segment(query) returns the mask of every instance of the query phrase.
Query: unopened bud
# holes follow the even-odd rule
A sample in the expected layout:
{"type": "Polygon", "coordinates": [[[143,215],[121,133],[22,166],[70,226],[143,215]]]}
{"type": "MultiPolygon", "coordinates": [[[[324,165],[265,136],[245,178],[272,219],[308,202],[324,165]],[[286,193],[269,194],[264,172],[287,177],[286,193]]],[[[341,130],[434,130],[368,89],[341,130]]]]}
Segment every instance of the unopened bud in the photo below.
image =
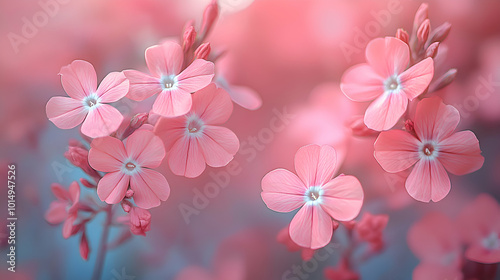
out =
{"type": "Polygon", "coordinates": [[[430,31],[430,20],[428,19],[426,19],[420,26],[418,29],[417,34],[418,41],[422,44],[426,42],[428,38],[430,31]]]}
{"type": "Polygon", "coordinates": [[[399,28],[396,33],[396,38],[397,38],[406,43],[407,45],[409,42],[409,37],[408,33],[404,30],[400,28],[399,28]]]}
{"type": "Polygon", "coordinates": [[[378,132],[368,128],[364,122],[364,117],[363,115],[359,115],[357,116],[353,116],[347,124],[351,129],[354,136],[358,136],[362,137],[371,136],[378,134],[378,132]]]}
{"type": "Polygon", "coordinates": [[[129,213],[133,206],[132,205],[128,200],[123,200],[121,204],[122,208],[125,212],[129,213]]]}
{"type": "Polygon", "coordinates": [[[216,0],[212,0],[210,4],[206,7],[203,15],[203,19],[201,29],[202,35],[201,42],[208,35],[219,14],[219,8],[216,0]]]}
{"type": "Polygon", "coordinates": [[[436,54],[437,56],[438,48],[440,43],[438,42],[434,42],[427,48],[425,57],[435,58],[436,54]]]}
{"type": "Polygon", "coordinates": [[[132,198],[134,194],[134,191],[132,189],[128,189],[125,195],[125,197],[130,198],[132,198]]]}
{"type": "Polygon", "coordinates": [[[451,24],[447,22],[446,22],[434,29],[432,33],[431,32],[431,37],[430,42],[440,42],[444,41],[447,37],[451,29],[451,24]]]}
{"type": "Polygon", "coordinates": [[[411,134],[415,134],[414,123],[411,119],[407,119],[405,122],[405,130],[411,134]]]}
{"type": "Polygon", "coordinates": [[[84,172],[93,177],[100,177],[96,170],[90,167],[88,160],[88,152],[86,149],[76,146],[69,146],[68,151],[64,152],[64,157],[70,161],[70,163],[77,167],[81,168],[84,172]]]}
{"type": "Polygon", "coordinates": [[[139,113],[132,117],[128,126],[126,127],[121,136],[121,139],[125,139],[129,136],[139,128],[148,121],[149,115],[146,113],[139,113]]]}
{"type": "Polygon", "coordinates": [[[210,55],[211,49],[210,43],[204,43],[197,48],[195,52],[195,58],[198,59],[203,59],[207,60],[208,56],[210,55]]]}
{"type": "Polygon", "coordinates": [[[184,52],[188,52],[191,48],[193,45],[196,39],[196,32],[194,27],[192,26],[188,26],[184,33],[183,38],[183,48],[184,52]]]}
{"type": "Polygon", "coordinates": [[[92,183],[84,178],[80,178],[80,180],[81,184],[88,188],[92,189],[96,188],[96,185],[92,183]]]}
{"type": "Polygon", "coordinates": [[[417,11],[415,15],[413,27],[413,33],[415,34],[418,29],[427,18],[428,20],[428,4],[426,3],[422,3],[417,11]]]}
{"type": "Polygon", "coordinates": [[[81,257],[85,260],[88,260],[88,255],[90,251],[88,240],[86,236],[86,235],[85,231],[83,231],[80,242],[80,253],[81,257]]]}
{"type": "Polygon", "coordinates": [[[432,91],[436,91],[441,89],[449,85],[455,79],[457,72],[458,71],[454,68],[453,68],[449,70],[444,74],[436,81],[432,91]]]}

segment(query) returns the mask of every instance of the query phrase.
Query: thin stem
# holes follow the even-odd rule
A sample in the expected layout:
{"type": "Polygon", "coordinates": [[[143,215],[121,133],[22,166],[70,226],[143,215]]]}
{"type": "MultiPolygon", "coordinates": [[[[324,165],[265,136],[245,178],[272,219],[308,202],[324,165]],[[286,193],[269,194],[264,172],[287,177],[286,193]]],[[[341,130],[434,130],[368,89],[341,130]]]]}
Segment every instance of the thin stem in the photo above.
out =
{"type": "Polygon", "coordinates": [[[102,271],[104,264],[105,258],[107,251],[107,241],[109,233],[110,226],[112,223],[112,205],[108,205],[104,210],[106,214],[106,219],[102,233],[97,255],[95,267],[92,276],[91,280],[97,280],[101,279],[102,271]]]}

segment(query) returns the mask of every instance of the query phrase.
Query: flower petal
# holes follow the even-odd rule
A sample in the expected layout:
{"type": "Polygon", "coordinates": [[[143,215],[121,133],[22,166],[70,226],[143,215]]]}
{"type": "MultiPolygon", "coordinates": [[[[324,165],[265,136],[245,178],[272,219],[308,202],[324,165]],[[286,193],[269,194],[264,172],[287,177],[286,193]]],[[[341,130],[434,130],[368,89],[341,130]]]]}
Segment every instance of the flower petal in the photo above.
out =
{"type": "Polygon", "coordinates": [[[106,174],[103,178],[99,180],[97,188],[97,193],[102,202],[103,201],[109,204],[114,204],[118,203],[123,200],[129,185],[130,176],[118,171],[106,174]]]}
{"type": "Polygon", "coordinates": [[[70,199],[74,206],[79,200],[80,196],[80,187],[78,183],[78,182],[75,181],[71,183],[69,187],[69,191],[70,199]]]}
{"type": "Polygon", "coordinates": [[[255,110],[259,109],[262,105],[262,99],[256,91],[247,87],[241,86],[237,86],[231,85],[231,87],[226,89],[231,98],[233,102],[246,109],[251,110],[255,110]]]}
{"type": "Polygon", "coordinates": [[[117,109],[110,105],[106,104],[100,104],[97,108],[90,110],[81,128],[81,132],[85,135],[94,138],[107,136],[116,131],[122,122],[123,120],[123,116],[117,109]]]}
{"type": "Polygon", "coordinates": [[[91,144],[91,149],[89,150],[89,154],[88,158],[90,166],[96,170],[104,172],[112,172],[120,170],[123,164],[123,162],[128,156],[122,141],[116,138],[107,136],[109,137],[98,138],[93,140],[91,144]]]}
{"type": "Polygon", "coordinates": [[[137,161],[137,162],[141,167],[154,168],[158,167],[161,163],[166,154],[165,149],[163,143],[160,138],[150,131],[146,130],[138,130],[128,137],[126,144],[126,148],[128,156],[137,161]]]}
{"type": "Polygon", "coordinates": [[[198,139],[194,138],[187,137],[183,137],[178,140],[172,147],[169,153],[168,158],[168,162],[171,169],[174,174],[191,178],[197,177],[204,171],[206,166],[205,161],[198,139]]]}
{"type": "Polygon", "coordinates": [[[203,132],[204,136],[197,138],[206,163],[210,166],[215,167],[219,167],[227,165],[233,158],[239,149],[239,141],[236,135],[229,129],[224,127],[205,125],[203,132]]]}
{"type": "Polygon", "coordinates": [[[129,90],[129,82],[125,76],[122,72],[111,72],[105,77],[97,89],[96,94],[100,97],[102,102],[106,103],[110,103],[115,102],[126,96],[129,90]]]}
{"type": "Polygon", "coordinates": [[[425,98],[417,104],[414,121],[414,126],[417,136],[422,140],[433,140],[438,142],[450,136],[457,126],[460,120],[460,115],[457,109],[450,105],[445,105],[440,97],[432,97],[430,98],[425,98]]]}
{"type": "Polygon", "coordinates": [[[168,183],[165,177],[157,171],[145,168],[130,178],[130,184],[131,188],[134,192],[134,201],[138,207],[145,209],[149,209],[160,205],[160,201],[164,201],[167,200],[170,194],[170,188],[168,183]]]}
{"type": "Polygon", "coordinates": [[[73,230],[74,222],[76,221],[77,215],[76,213],[73,214],[68,216],[66,220],[64,222],[62,231],[63,237],[63,238],[67,239],[67,238],[71,237],[73,230]]]}
{"type": "Polygon", "coordinates": [[[205,87],[210,84],[214,76],[214,65],[212,62],[201,59],[196,59],[184,70],[177,76],[178,82],[177,87],[189,93],[195,92],[205,87]]]}
{"type": "Polygon", "coordinates": [[[307,190],[306,186],[303,183],[296,175],[289,171],[284,169],[275,169],[264,176],[261,183],[263,192],[261,194],[263,200],[269,209],[279,212],[289,212],[294,210],[305,204],[305,197],[304,195],[307,190]]]}
{"type": "Polygon", "coordinates": [[[320,207],[314,206],[307,202],[297,213],[290,223],[290,238],[301,247],[316,249],[326,246],[331,240],[333,233],[333,226],[331,217],[320,207]]]}
{"type": "Polygon", "coordinates": [[[81,101],[66,97],[61,97],[57,96],[51,98],[48,102],[46,106],[46,110],[47,116],[51,122],[53,122],[58,128],[65,129],[70,129],[75,127],[81,123],[85,118],[87,114],[87,110],[84,109],[82,101],[81,101]]]}
{"type": "Polygon", "coordinates": [[[335,178],[323,186],[324,193],[321,197],[321,207],[333,218],[340,221],[349,221],[354,219],[360,212],[364,196],[363,190],[360,183],[356,177],[348,175],[342,175],[335,178]]]}
{"type": "Polygon", "coordinates": [[[51,224],[56,225],[61,223],[66,219],[67,215],[66,207],[68,206],[68,202],[58,201],[54,201],[50,204],[49,208],[45,214],[45,220],[51,224]]]}
{"type": "Polygon", "coordinates": [[[301,179],[307,187],[323,185],[331,179],[334,173],[336,166],[336,153],[333,147],[326,145],[321,146],[315,145],[308,145],[300,148],[297,152],[294,159],[296,173],[301,179]]]}
{"type": "Polygon", "coordinates": [[[215,84],[212,83],[206,87],[196,92],[193,96],[193,105],[191,111],[196,113],[206,124],[221,124],[227,121],[232,113],[233,107],[230,96],[225,90],[221,88],[217,88],[215,84]]]}
{"type": "Polygon", "coordinates": [[[191,108],[192,104],[192,98],[191,94],[185,91],[178,88],[178,89],[167,90],[163,90],[158,96],[153,105],[152,112],[165,117],[174,117],[183,115],[189,112],[191,108]]]}
{"type": "Polygon", "coordinates": [[[412,100],[421,94],[426,90],[430,83],[433,77],[434,73],[434,63],[432,58],[426,58],[415,65],[411,67],[399,75],[402,90],[407,96],[409,100],[412,100]]]}
{"type": "Polygon", "coordinates": [[[185,116],[179,116],[181,117],[167,118],[160,118],[155,125],[154,130],[155,134],[159,136],[163,142],[167,151],[170,151],[175,142],[185,135],[187,122],[185,116]]]}
{"type": "Polygon", "coordinates": [[[178,75],[182,67],[184,54],[180,45],[175,42],[165,42],[164,44],[158,45],[153,46],[146,49],[145,54],[146,62],[148,66],[150,72],[157,77],[161,77],[163,75],[169,76],[172,75],[178,75]]]}
{"type": "Polygon", "coordinates": [[[154,77],[135,70],[125,70],[123,72],[126,77],[129,81],[129,91],[127,95],[126,94],[127,98],[137,101],[141,101],[161,92],[162,92],[162,87],[160,83],[159,78],[154,77]]]}
{"type": "Polygon", "coordinates": [[[384,38],[378,38],[374,39],[368,43],[365,54],[368,64],[382,77],[388,77],[402,73],[408,65],[409,61],[409,48],[407,44],[397,38],[391,37],[386,37],[384,38]]]}
{"type": "Polygon", "coordinates": [[[69,96],[77,100],[83,100],[87,96],[91,94],[96,90],[97,86],[97,78],[95,70],[93,66],[89,62],[81,60],[75,60],[69,65],[62,67],[59,74],[61,75],[61,82],[64,89],[69,96]]]}
{"type": "Polygon", "coordinates": [[[51,185],[51,190],[58,200],[64,201],[66,202],[70,200],[71,199],[69,194],[68,190],[64,189],[60,184],[55,183],[51,185]]]}
{"type": "Polygon", "coordinates": [[[396,173],[407,169],[413,165],[419,158],[418,148],[419,142],[417,138],[405,131],[399,130],[391,130],[389,131],[385,131],[380,133],[374,145],[374,155],[377,161],[385,171],[392,173],[396,173]]]}
{"type": "Polygon", "coordinates": [[[401,117],[406,111],[408,103],[408,99],[406,95],[402,92],[394,93],[396,92],[384,92],[384,94],[379,97],[374,101],[370,104],[365,113],[364,121],[368,128],[379,131],[391,129],[398,121],[401,117]]]}
{"type": "Polygon", "coordinates": [[[376,73],[370,65],[366,64],[360,64],[352,67],[345,71],[342,77],[340,86],[343,93],[350,99],[354,101],[361,102],[372,100],[381,95],[384,91],[384,83],[383,79],[380,75],[376,73]]]}
{"type": "Polygon", "coordinates": [[[478,243],[470,245],[465,252],[465,257],[470,260],[476,262],[486,264],[495,264],[500,262],[500,251],[499,249],[493,250],[489,250],[484,247],[481,243],[482,242],[478,242],[478,243]]]}
{"type": "Polygon", "coordinates": [[[443,199],[449,193],[451,186],[448,175],[442,164],[437,160],[430,160],[422,159],[417,162],[406,181],[405,185],[408,192],[413,198],[419,201],[426,202],[432,201],[437,202],[443,199]]]}
{"type": "Polygon", "coordinates": [[[473,172],[481,168],[484,162],[484,158],[481,154],[479,143],[475,135],[472,131],[461,131],[450,136],[439,143],[439,147],[440,147],[438,159],[449,172],[456,175],[462,175],[473,172]]]}

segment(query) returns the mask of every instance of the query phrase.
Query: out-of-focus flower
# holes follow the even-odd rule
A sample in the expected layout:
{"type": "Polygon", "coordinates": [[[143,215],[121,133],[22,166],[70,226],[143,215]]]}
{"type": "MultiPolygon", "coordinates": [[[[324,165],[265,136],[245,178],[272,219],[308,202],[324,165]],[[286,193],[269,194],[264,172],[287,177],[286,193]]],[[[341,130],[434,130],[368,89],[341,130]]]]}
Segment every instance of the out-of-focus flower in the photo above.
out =
{"type": "Polygon", "coordinates": [[[140,208],[136,207],[132,207],[129,212],[130,218],[129,223],[130,221],[130,230],[133,234],[137,235],[141,235],[145,236],[148,231],[150,230],[151,220],[151,213],[147,210],[140,208]]]}
{"type": "Polygon", "coordinates": [[[429,57],[407,69],[410,60],[409,47],[401,40],[391,37],[373,39],[367,46],[366,51],[367,63],[354,66],[347,70],[342,77],[341,88],[345,95],[354,101],[362,102],[375,99],[366,110],[364,120],[365,124],[370,128],[378,131],[391,129],[405,112],[408,105],[408,100],[412,100],[424,92],[433,78],[434,70],[433,60],[429,57]]]}
{"type": "Polygon", "coordinates": [[[60,184],[54,184],[51,186],[51,190],[58,200],[54,201],[50,204],[49,208],[45,214],[45,219],[50,223],[56,225],[64,222],[63,227],[62,233],[64,238],[69,238],[73,233],[73,224],[77,218],[78,210],[78,203],[80,195],[80,188],[77,182],[75,181],[70,185],[69,190],[64,189],[60,184]]]}
{"type": "Polygon", "coordinates": [[[201,59],[196,59],[185,69],[181,72],[184,61],[184,54],[181,46],[175,42],[165,42],[165,43],[147,48],[145,54],[146,62],[151,75],[145,74],[135,70],[125,70],[123,72],[130,82],[130,90],[127,97],[133,100],[141,101],[155,94],[159,94],[153,105],[152,112],[167,117],[173,117],[186,114],[191,109],[192,103],[191,93],[199,90],[205,87],[211,82],[214,75],[214,63],[201,59]]]}
{"type": "MultiPolygon", "coordinates": [[[[306,261],[310,260],[314,255],[315,251],[314,249],[306,248],[300,246],[295,243],[291,238],[289,232],[289,227],[287,226],[280,231],[277,236],[277,241],[285,245],[290,252],[295,252],[300,250],[302,259],[306,261]]],[[[338,227],[338,223],[334,222],[334,230],[338,227]]]]}
{"type": "Polygon", "coordinates": [[[362,217],[362,219],[356,224],[355,229],[357,233],[361,240],[369,242],[372,246],[374,250],[381,250],[384,244],[383,237],[383,231],[387,225],[389,219],[389,215],[373,215],[367,211],[362,217]]]}
{"type": "Polygon", "coordinates": [[[239,148],[239,141],[236,135],[230,130],[224,127],[216,126],[227,121],[231,115],[233,106],[229,95],[222,89],[217,88],[214,83],[195,93],[193,97],[193,106],[188,114],[175,118],[161,118],[157,123],[155,127],[155,133],[161,137],[168,152],[168,162],[171,169],[174,174],[184,176],[191,178],[199,176],[205,169],[207,165],[214,167],[219,167],[227,165],[233,158],[239,148]]]}
{"type": "Polygon", "coordinates": [[[392,173],[403,171],[415,165],[407,179],[405,185],[409,194],[417,200],[425,202],[432,201],[436,202],[446,197],[451,188],[449,177],[446,171],[456,175],[462,175],[478,170],[483,165],[484,159],[481,155],[479,143],[473,132],[469,131],[454,132],[460,120],[459,112],[453,106],[445,105],[439,97],[426,98],[418,103],[414,119],[414,125],[415,135],[401,130],[394,130],[382,132],[376,140],[374,156],[385,171],[392,173]]]}
{"type": "Polygon", "coordinates": [[[349,269],[347,261],[344,257],[335,268],[329,267],[325,269],[324,274],[325,278],[329,280],[356,280],[360,279],[360,278],[359,274],[354,271],[350,269],[349,269]]]}
{"type": "Polygon", "coordinates": [[[408,244],[413,253],[419,258],[421,262],[415,269],[413,273],[413,279],[437,280],[446,279],[462,279],[462,274],[460,270],[461,262],[461,247],[460,236],[454,223],[446,216],[440,213],[429,213],[411,227],[408,233],[408,244]]]}
{"type": "Polygon", "coordinates": [[[332,179],[336,164],[336,150],[330,146],[307,145],[299,149],[295,156],[295,167],[297,175],[285,169],[277,169],[266,174],[262,180],[262,198],[270,209],[280,212],[289,212],[301,207],[291,222],[290,227],[290,237],[298,246],[314,249],[323,247],[330,242],[333,232],[333,225],[332,218],[341,221],[348,221],[354,219],[360,211],[363,201],[363,191],[360,183],[354,176],[342,175],[332,179]]]}
{"type": "Polygon", "coordinates": [[[113,72],[107,75],[97,88],[97,77],[94,67],[88,62],[80,60],[75,60],[69,65],[62,68],[60,72],[62,85],[66,92],[71,97],[52,97],[48,102],[46,106],[47,117],[58,127],[62,129],[68,129],[73,128],[83,122],[81,132],[86,135],[93,138],[106,136],[117,130],[122,121],[123,117],[117,109],[105,103],[116,102],[126,95],[129,89],[129,82],[122,73],[117,72],[113,72]]]}
{"type": "Polygon", "coordinates": [[[160,138],[156,136],[153,132],[146,130],[138,130],[126,139],[126,144],[116,138],[108,137],[94,139],[91,144],[91,148],[89,152],[89,163],[95,169],[104,172],[109,172],[98,182],[97,189],[97,193],[100,199],[110,204],[115,204],[120,202],[125,196],[129,186],[134,192],[133,198],[138,207],[148,209],[160,205],[160,201],[164,201],[169,197],[170,189],[168,182],[162,174],[152,169],[158,167],[165,156],[165,150],[160,138]]]}
{"type": "Polygon", "coordinates": [[[468,246],[465,253],[466,258],[473,261],[488,264],[500,262],[500,222],[498,218],[500,215],[500,207],[496,200],[487,194],[480,194],[474,201],[465,207],[459,216],[459,228],[464,241],[468,246]]]}
{"type": "Polygon", "coordinates": [[[81,257],[85,260],[88,260],[88,255],[90,251],[88,240],[86,235],[85,231],[83,231],[81,236],[79,248],[81,257]]]}

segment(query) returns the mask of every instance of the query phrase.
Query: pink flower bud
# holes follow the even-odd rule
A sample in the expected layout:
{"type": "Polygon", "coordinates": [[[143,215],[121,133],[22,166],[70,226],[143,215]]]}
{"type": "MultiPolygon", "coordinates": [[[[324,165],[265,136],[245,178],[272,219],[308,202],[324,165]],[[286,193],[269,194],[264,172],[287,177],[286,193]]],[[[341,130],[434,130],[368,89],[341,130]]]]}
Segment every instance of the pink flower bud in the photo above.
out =
{"type": "Polygon", "coordinates": [[[427,40],[430,32],[430,21],[429,19],[425,19],[418,29],[417,34],[418,41],[423,45],[427,40]]]}
{"type": "Polygon", "coordinates": [[[128,200],[123,200],[121,203],[122,208],[125,212],[129,213],[133,206],[128,200]]]}
{"type": "Polygon", "coordinates": [[[123,139],[127,138],[129,136],[144,124],[148,121],[149,117],[150,116],[146,113],[139,113],[132,117],[129,124],[124,130],[120,138],[123,139]]]}
{"type": "Polygon", "coordinates": [[[80,242],[80,253],[81,257],[85,260],[88,260],[88,255],[90,251],[89,244],[86,235],[85,231],[83,231],[80,242]]]}
{"type": "Polygon", "coordinates": [[[125,197],[130,198],[132,198],[134,194],[134,191],[132,189],[128,189],[125,195],[125,197]]]}
{"type": "Polygon", "coordinates": [[[378,132],[367,127],[364,122],[364,117],[363,115],[359,115],[357,116],[353,116],[350,121],[349,120],[347,124],[352,130],[352,132],[354,136],[358,136],[363,137],[376,135],[379,133],[378,132]]]}
{"type": "Polygon", "coordinates": [[[414,124],[414,123],[411,119],[407,119],[405,122],[405,130],[411,134],[415,135],[414,124]]]}
{"type": "Polygon", "coordinates": [[[185,31],[183,37],[183,49],[185,53],[189,51],[193,45],[196,39],[196,35],[197,35],[194,27],[192,26],[188,26],[185,31]]]}
{"type": "Polygon", "coordinates": [[[211,48],[210,43],[204,43],[197,48],[195,52],[195,58],[198,59],[207,59],[211,51],[211,48]]]}
{"type": "Polygon", "coordinates": [[[444,23],[436,28],[431,34],[431,38],[430,41],[433,42],[440,42],[444,41],[447,37],[451,29],[451,24],[447,22],[444,23]]]}
{"type": "Polygon", "coordinates": [[[437,56],[438,48],[440,43],[438,42],[434,42],[427,48],[426,53],[426,58],[428,57],[435,58],[436,54],[437,56]]]}
{"type": "Polygon", "coordinates": [[[360,239],[367,242],[371,243],[374,250],[378,250],[382,249],[383,245],[383,231],[387,225],[389,219],[388,215],[373,215],[367,212],[363,216],[356,226],[355,229],[360,239]]]}
{"type": "Polygon", "coordinates": [[[77,167],[81,168],[84,172],[91,176],[95,177],[99,177],[99,174],[92,168],[90,166],[88,162],[88,150],[85,149],[78,146],[69,146],[68,151],[64,152],[64,157],[68,159],[70,163],[77,167]]]}
{"type": "Polygon", "coordinates": [[[409,42],[409,37],[408,33],[404,30],[400,28],[399,28],[396,33],[396,38],[397,38],[406,43],[407,45],[409,42]]]}
{"type": "Polygon", "coordinates": [[[415,34],[417,30],[428,17],[428,4],[426,3],[422,3],[417,11],[415,15],[413,27],[413,31],[414,33],[415,34]]]}
{"type": "Polygon", "coordinates": [[[219,10],[219,8],[216,0],[213,0],[205,9],[203,16],[202,26],[201,27],[202,37],[201,35],[200,41],[203,41],[209,33],[212,27],[218,16],[219,10]]]}
{"type": "Polygon", "coordinates": [[[435,81],[432,87],[432,92],[439,90],[449,85],[455,79],[457,72],[458,71],[454,68],[453,68],[449,70],[439,78],[435,81]]]}
{"type": "Polygon", "coordinates": [[[69,146],[79,147],[85,149],[87,149],[81,142],[75,139],[70,139],[69,142],[69,146]]]}
{"type": "Polygon", "coordinates": [[[353,221],[345,221],[341,222],[347,229],[352,230],[355,226],[356,225],[356,221],[352,220],[353,221]]]}
{"type": "Polygon", "coordinates": [[[144,237],[149,230],[150,230],[151,216],[150,212],[147,210],[140,208],[136,207],[132,207],[129,212],[130,218],[130,229],[133,234],[138,235],[144,235],[144,237]]]}
{"type": "Polygon", "coordinates": [[[83,183],[81,184],[88,188],[92,189],[96,188],[96,185],[92,183],[84,178],[80,178],[80,182],[83,183]]]}

